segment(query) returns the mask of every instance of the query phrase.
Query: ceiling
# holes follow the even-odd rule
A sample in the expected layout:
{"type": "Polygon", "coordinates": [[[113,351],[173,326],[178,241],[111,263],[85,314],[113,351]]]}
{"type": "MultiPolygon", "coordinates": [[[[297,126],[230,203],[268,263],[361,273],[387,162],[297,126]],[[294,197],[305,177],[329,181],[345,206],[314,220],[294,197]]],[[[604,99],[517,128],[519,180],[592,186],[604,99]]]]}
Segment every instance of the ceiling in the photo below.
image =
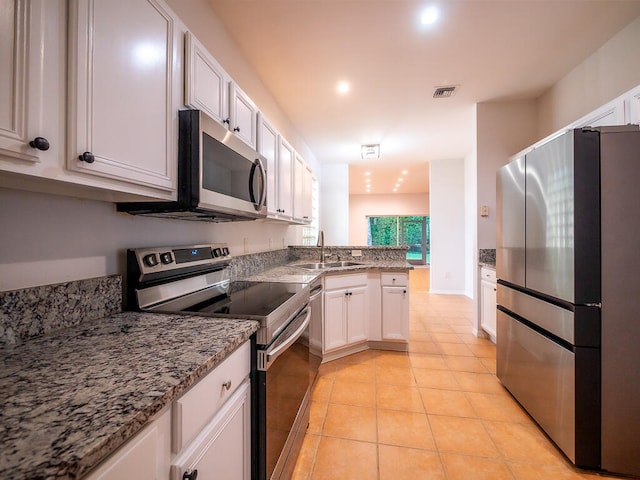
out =
{"type": "Polygon", "coordinates": [[[350,163],[351,193],[365,193],[365,170],[371,171],[371,193],[391,193],[403,169],[409,171],[399,189],[400,193],[428,192],[428,161],[466,157],[472,150],[474,138],[474,103],[489,101],[536,98],[640,14],[640,0],[426,0],[208,0],[213,9],[284,112],[308,144],[319,163],[350,163]],[[429,4],[439,7],[439,20],[433,25],[421,25],[420,14],[429,4]],[[380,144],[380,159],[364,161],[360,158],[360,144],[380,144]],[[453,97],[433,99],[435,86],[458,85],[453,97]],[[338,81],[346,81],[351,85],[348,94],[337,93],[338,81]]]}

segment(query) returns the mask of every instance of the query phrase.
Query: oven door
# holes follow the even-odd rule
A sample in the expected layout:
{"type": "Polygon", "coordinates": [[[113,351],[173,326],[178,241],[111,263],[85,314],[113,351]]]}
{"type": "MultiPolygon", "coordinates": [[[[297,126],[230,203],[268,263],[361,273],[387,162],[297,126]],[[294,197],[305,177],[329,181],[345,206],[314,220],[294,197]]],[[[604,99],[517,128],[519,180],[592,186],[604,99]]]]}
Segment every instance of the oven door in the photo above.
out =
{"type": "Polygon", "coordinates": [[[289,478],[294,467],[308,423],[309,359],[308,331],[311,315],[311,311],[307,305],[276,338],[269,346],[258,350],[257,410],[255,419],[258,425],[257,453],[258,479],[263,480],[272,479],[289,478]]]}

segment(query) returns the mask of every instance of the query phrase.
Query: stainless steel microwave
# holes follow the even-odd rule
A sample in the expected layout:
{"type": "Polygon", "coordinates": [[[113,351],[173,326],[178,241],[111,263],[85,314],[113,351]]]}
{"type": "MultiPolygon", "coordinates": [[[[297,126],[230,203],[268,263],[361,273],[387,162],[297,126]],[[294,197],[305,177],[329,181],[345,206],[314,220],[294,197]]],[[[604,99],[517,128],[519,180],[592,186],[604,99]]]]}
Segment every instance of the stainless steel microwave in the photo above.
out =
{"type": "Polygon", "coordinates": [[[246,144],[225,127],[199,110],[185,110],[179,112],[178,184],[177,201],[143,202],[133,202],[119,203],[117,209],[131,214],[218,222],[223,221],[248,220],[263,218],[267,216],[266,195],[267,181],[266,177],[265,160],[257,151],[246,144]]]}

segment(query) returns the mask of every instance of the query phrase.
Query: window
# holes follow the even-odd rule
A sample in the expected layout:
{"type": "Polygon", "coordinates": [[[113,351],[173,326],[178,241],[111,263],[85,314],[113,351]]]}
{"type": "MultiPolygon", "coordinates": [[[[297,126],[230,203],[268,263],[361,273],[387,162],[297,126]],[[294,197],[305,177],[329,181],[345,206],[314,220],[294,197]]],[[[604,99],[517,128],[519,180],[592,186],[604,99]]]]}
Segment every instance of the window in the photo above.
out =
{"type": "Polygon", "coordinates": [[[407,253],[407,261],[412,264],[423,265],[430,263],[430,253],[429,216],[372,216],[367,218],[368,236],[368,245],[375,246],[393,246],[406,245],[409,247],[407,253]]]}

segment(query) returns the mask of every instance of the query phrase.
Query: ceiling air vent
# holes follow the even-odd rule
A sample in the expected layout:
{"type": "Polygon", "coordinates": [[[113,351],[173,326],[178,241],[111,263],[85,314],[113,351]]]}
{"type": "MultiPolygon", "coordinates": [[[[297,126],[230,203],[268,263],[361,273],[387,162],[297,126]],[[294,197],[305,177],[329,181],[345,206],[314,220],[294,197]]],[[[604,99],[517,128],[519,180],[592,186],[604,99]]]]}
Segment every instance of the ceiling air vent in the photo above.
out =
{"type": "Polygon", "coordinates": [[[453,96],[456,89],[456,86],[444,86],[440,87],[436,87],[433,96],[433,98],[447,98],[453,96]]]}

